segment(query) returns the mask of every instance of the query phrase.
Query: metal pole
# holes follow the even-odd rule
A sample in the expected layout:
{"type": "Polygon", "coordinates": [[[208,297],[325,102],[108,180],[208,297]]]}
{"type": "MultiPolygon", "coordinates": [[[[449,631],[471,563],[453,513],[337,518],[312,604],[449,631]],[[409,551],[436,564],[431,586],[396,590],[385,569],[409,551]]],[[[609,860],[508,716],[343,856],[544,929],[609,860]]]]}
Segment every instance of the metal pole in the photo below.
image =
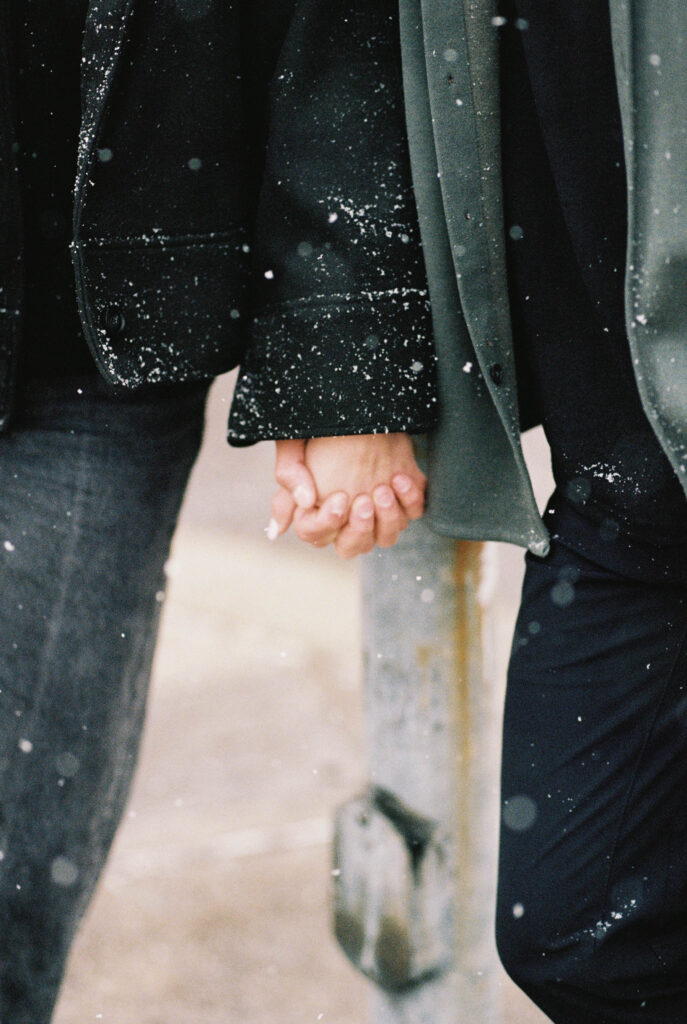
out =
{"type": "Polygon", "coordinates": [[[412,524],[396,547],[368,555],[363,565],[363,601],[366,711],[370,756],[370,789],[339,810],[335,842],[334,926],[339,941],[356,966],[375,981],[372,1000],[372,1024],[500,1024],[499,967],[492,937],[495,878],[501,696],[483,673],[485,560],[492,546],[444,539],[433,533],[421,522],[412,524]]]}

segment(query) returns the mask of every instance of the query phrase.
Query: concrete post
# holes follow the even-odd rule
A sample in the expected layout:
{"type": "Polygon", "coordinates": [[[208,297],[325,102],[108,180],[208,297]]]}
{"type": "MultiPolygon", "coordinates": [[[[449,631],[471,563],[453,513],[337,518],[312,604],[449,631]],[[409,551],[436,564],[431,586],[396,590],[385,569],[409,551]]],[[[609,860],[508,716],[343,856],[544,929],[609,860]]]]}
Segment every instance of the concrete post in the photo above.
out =
{"type": "Polygon", "coordinates": [[[367,556],[363,569],[363,588],[366,716],[369,736],[370,790],[341,809],[336,822],[334,886],[334,928],[340,943],[356,966],[375,981],[371,1020],[376,1024],[500,1024],[499,966],[492,938],[496,856],[501,697],[484,673],[485,628],[483,614],[492,546],[440,538],[420,522],[411,525],[395,548],[367,556]]]}

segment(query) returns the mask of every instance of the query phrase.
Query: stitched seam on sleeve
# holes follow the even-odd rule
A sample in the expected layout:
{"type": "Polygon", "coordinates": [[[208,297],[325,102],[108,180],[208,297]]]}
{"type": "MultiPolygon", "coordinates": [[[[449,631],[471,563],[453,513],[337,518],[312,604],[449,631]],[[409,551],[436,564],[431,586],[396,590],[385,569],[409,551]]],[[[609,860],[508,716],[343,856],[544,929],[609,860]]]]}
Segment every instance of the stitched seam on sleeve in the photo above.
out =
{"type": "Polygon", "coordinates": [[[256,314],[255,319],[258,322],[278,315],[282,312],[302,308],[306,309],[311,307],[316,308],[330,305],[347,309],[365,308],[367,303],[382,300],[391,302],[407,299],[421,299],[426,302],[428,298],[428,289],[406,288],[398,288],[382,291],[359,292],[354,296],[349,293],[334,293],[310,296],[284,301],[268,307],[256,314]]]}

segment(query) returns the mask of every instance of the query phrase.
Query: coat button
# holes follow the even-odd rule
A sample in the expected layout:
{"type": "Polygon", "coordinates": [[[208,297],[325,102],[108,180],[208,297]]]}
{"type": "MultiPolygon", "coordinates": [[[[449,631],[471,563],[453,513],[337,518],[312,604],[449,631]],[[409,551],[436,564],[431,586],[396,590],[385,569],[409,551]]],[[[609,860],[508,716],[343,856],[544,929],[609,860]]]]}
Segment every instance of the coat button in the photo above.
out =
{"type": "Polygon", "coordinates": [[[500,363],[495,363],[490,366],[489,373],[491,378],[493,382],[496,386],[501,386],[503,379],[503,369],[500,363]]]}
{"type": "Polygon", "coordinates": [[[105,311],[103,319],[105,329],[109,335],[121,335],[126,327],[126,319],[123,312],[119,306],[115,305],[110,305],[105,311]]]}

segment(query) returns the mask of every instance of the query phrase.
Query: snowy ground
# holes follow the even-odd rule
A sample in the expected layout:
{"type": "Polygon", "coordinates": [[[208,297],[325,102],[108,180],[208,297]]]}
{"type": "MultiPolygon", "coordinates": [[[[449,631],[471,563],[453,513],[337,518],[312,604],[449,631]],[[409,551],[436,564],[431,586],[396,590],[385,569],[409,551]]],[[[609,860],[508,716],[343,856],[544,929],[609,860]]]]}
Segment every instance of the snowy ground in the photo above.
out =
{"type": "MultiPolygon", "coordinates": [[[[263,535],[271,490],[271,445],[235,453],[222,442],[230,383],[223,378],[214,389],[206,443],[188,495],[170,566],[171,584],[158,654],[142,759],[128,813],[95,900],[76,945],[55,1024],[293,1024],[368,1024],[366,983],[350,968],[330,938],[327,905],[330,822],[333,808],[359,790],[365,776],[359,691],[357,567],[285,539],[270,547],[263,535]]],[[[517,600],[520,556],[503,547],[496,613],[500,646],[505,650],[517,600]]],[[[505,1020],[469,1024],[541,1024],[545,1019],[516,993],[505,989],[505,1020]]]]}

